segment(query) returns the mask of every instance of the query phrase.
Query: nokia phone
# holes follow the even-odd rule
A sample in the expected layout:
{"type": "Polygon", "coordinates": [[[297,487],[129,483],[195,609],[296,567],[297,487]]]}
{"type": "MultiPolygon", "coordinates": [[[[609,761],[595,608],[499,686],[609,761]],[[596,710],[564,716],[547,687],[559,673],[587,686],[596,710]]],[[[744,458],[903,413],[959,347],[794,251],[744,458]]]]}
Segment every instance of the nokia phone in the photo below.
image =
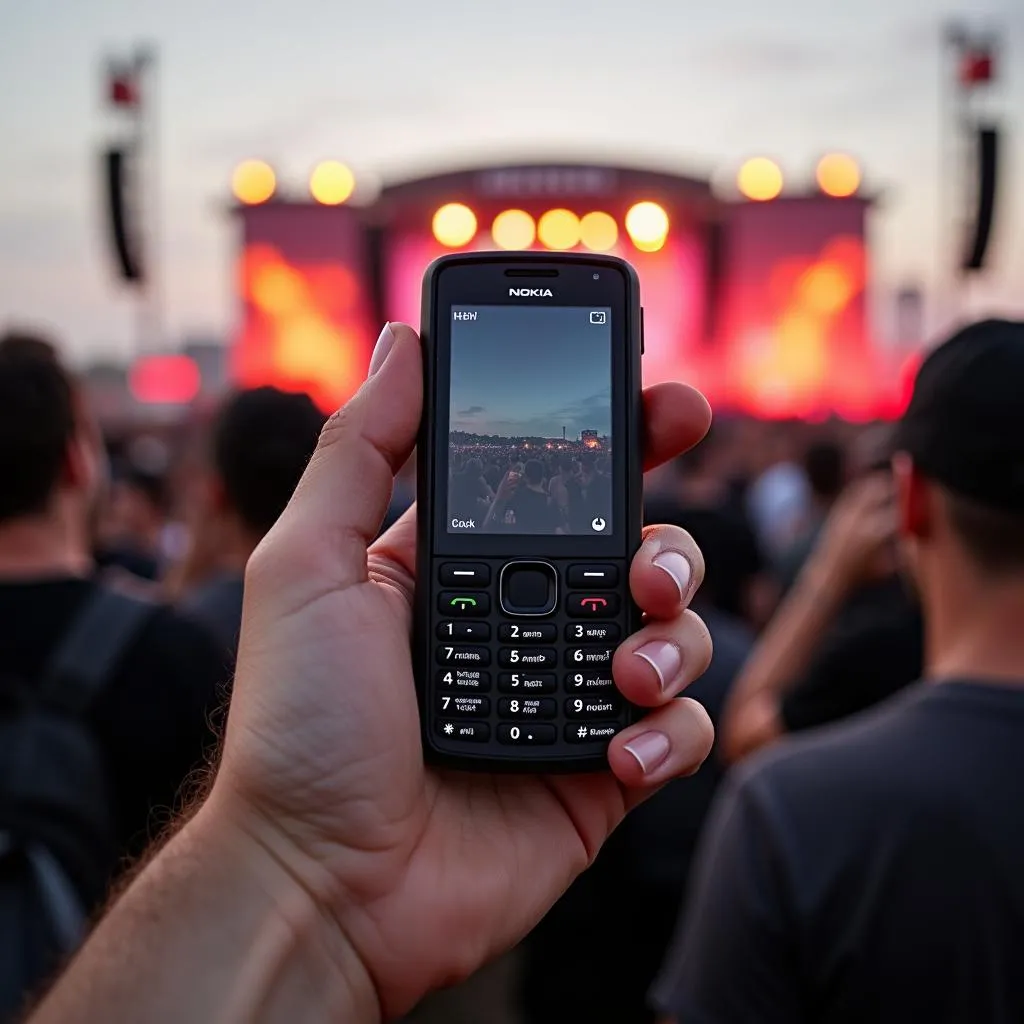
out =
{"type": "Polygon", "coordinates": [[[619,642],[640,624],[628,587],[629,564],[642,539],[641,382],[642,316],[637,275],[627,262],[611,256],[527,252],[454,254],[437,259],[425,274],[422,306],[425,400],[418,450],[418,559],[414,651],[425,755],[432,762],[470,770],[581,771],[607,768],[607,745],[640,711],[624,702],[611,677],[612,656],[619,642]]]}

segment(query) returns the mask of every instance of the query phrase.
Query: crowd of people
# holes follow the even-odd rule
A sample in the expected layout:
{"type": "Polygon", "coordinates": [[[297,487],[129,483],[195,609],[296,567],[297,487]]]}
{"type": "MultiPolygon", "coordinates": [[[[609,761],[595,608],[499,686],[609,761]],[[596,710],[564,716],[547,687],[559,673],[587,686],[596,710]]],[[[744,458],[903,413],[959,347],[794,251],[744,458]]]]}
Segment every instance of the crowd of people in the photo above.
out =
{"type": "MultiPolygon", "coordinates": [[[[897,424],[767,423],[723,416],[700,443],[646,475],[644,521],[671,529],[637,554],[694,539],[678,607],[648,615],[645,633],[667,613],[711,635],[711,667],[684,689],[716,726],[714,748],[651,775],[653,793],[626,816],[602,810],[582,864],[561,865],[562,842],[532,818],[487,847],[515,884],[483,884],[481,858],[444,839],[427,844],[425,816],[408,850],[440,858],[387,902],[383,890],[343,936],[359,949],[354,976],[370,978],[376,1014],[416,1022],[539,1024],[591,1019],[622,1022],[901,1021],[999,1022],[1024,1019],[1024,891],[1019,870],[1024,834],[1015,791],[1024,753],[1024,441],[1024,324],[989,320],[964,328],[924,360],[907,413],[897,424]],[[474,898],[428,925],[405,922],[449,874],[474,898]],[[389,920],[391,944],[362,939],[369,919],[389,920]],[[516,858],[533,841],[535,860],[516,858]]],[[[228,395],[211,422],[196,422],[155,469],[128,443],[111,452],[55,348],[37,336],[12,333],[0,340],[0,941],[0,1020],[11,1020],[79,945],[112,890],[127,888],[128,911],[107,924],[107,949],[162,944],[152,922],[194,926],[185,839],[162,877],[139,869],[219,791],[257,789],[246,745],[278,699],[273,727],[300,732],[286,692],[305,681],[299,656],[334,628],[317,609],[323,593],[367,579],[365,543],[360,567],[322,565],[327,537],[348,545],[390,531],[368,572],[391,585],[406,578],[414,416],[378,398],[330,457],[324,417],[307,397],[264,388],[228,395]],[[237,686],[253,687],[222,755],[233,783],[213,783],[237,686]],[[275,651],[276,632],[302,618],[323,627],[275,651]],[[359,453],[369,443],[393,458],[397,482],[387,507],[382,461],[359,453]],[[282,516],[299,483],[306,506],[282,516]],[[349,500],[356,525],[331,518],[349,500]],[[249,636],[239,651],[244,595],[249,636]]],[[[488,531],[578,533],[612,512],[608,448],[527,449],[521,444],[452,446],[448,513],[488,531]]],[[[395,773],[366,796],[375,755],[363,751],[352,784],[358,835],[321,858],[349,880],[329,891],[370,892],[371,834],[417,770],[398,750],[407,659],[392,662],[406,620],[380,649],[388,692],[345,700],[353,732],[381,737],[395,773]]],[[[67,1011],[115,991],[99,954],[77,961],[38,1020],[90,1020],[67,1011]]],[[[264,846],[276,863],[281,836],[337,810],[315,778],[289,804],[275,788],[255,801],[289,820],[264,846]]],[[[453,829],[464,837],[529,801],[518,789],[497,815],[478,791],[453,829]]],[[[689,419],[675,448],[655,388],[648,401],[648,438],[659,458],[689,446],[689,419]]],[[[596,808],[576,792],[559,800],[582,831],[596,808]]],[[[378,358],[396,395],[419,357],[397,352],[405,371],[378,358]]],[[[235,1019],[255,1019],[259,1008],[226,979],[235,1019]]],[[[382,617],[353,598],[343,607],[355,630],[382,617]]],[[[144,993],[124,991],[121,1019],[146,1019],[144,993]]],[[[610,754],[616,795],[637,765],[610,754]]],[[[288,780],[293,768],[270,740],[263,758],[288,780]]],[[[217,910],[227,964],[232,946],[231,907],[217,910]]],[[[361,1022],[361,981],[340,1002],[361,1022]]],[[[303,746],[289,750],[301,769],[314,755],[303,746]]]]}
{"type": "Polygon", "coordinates": [[[461,524],[474,524],[457,527],[460,531],[495,533],[500,532],[561,535],[594,533],[594,522],[609,524],[612,511],[611,447],[608,441],[592,443],[558,441],[542,442],[508,438],[486,445],[452,440],[449,446],[449,517],[461,524]]]}

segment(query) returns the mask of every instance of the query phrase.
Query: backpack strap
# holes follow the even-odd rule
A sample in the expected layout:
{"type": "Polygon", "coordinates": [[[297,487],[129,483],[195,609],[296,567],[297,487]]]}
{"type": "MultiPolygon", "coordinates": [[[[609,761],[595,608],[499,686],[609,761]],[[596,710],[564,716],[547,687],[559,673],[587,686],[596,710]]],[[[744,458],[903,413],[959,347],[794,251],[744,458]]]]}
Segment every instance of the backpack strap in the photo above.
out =
{"type": "Polygon", "coordinates": [[[98,585],[74,618],[64,637],[45,670],[37,697],[71,714],[83,714],[117,668],[121,659],[142,628],[160,606],[153,601],[98,585]]]}

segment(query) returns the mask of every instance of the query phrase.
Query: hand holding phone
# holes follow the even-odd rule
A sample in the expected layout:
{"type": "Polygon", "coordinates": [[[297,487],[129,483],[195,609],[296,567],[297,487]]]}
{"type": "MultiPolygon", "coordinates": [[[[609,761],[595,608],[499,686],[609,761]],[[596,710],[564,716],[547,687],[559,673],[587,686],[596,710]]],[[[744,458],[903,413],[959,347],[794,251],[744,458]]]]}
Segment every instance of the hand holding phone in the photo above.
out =
{"type": "Polygon", "coordinates": [[[617,690],[610,667],[618,644],[637,628],[641,617],[628,588],[629,564],[641,541],[640,355],[642,346],[639,289],[633,268],[617,258],[543,253],[463,254],[443,258],[429,268],[424,285],[425,391],[419,454],[419,580],[415,651],[425,748],[434,760],[461,767],[539,770],[607,768],[607,745],[638,713],[617,690]],[[486,515],[479,515],[470,499],[481,476],[501,479],[486,515]]]}

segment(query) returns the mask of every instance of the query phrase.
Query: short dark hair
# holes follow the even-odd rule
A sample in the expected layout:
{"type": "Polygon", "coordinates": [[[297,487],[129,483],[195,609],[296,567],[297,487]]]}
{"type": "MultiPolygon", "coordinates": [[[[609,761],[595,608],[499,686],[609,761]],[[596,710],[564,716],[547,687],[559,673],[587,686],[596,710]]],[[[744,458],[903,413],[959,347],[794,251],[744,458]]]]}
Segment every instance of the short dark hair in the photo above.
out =
{"type": "Polygon", "coordinates": [[[525,462],[524,470],[524,474],[529,484],[539,484],[543,479],[543,466],[541,462],[535,459],[531,459],[525,462]]]}
{"type": "Polygon", "coordinates": [[[810,488],[816,497],[826,500],[836,499],[846,483],[846,461],[844,449],[839,444],[829,441],[819,441],[810,445],[805,452],[804,467],[810,488]]]}
{"type": "Polygon", "coordinates": [[[74,390],[71,378],[61,365],[54,347],[42,337],[26,333],[11,332],[0,337],[0,522],[45,511],[59,480],[67,449],[76,429],[74,390]]]}
{"type": "Polygon", "coordinates": [[[952,529],[970,557],[983,572],[992,576],[1017,574],[1024,570],[1024,516],[1004,509],[989,506],[942,486],[952,529]]]}
{"type": "Polygon", "coordinates": [[[238,392],[226,401],[219,414],[213,430],[213,450],[215,467],[223,483],[228,500],[248,527],[263,534],[270,529],[283,511],[296,487],[317,444],[326,418],[307,394],[285,392],[270,386],[238,392]]]}

